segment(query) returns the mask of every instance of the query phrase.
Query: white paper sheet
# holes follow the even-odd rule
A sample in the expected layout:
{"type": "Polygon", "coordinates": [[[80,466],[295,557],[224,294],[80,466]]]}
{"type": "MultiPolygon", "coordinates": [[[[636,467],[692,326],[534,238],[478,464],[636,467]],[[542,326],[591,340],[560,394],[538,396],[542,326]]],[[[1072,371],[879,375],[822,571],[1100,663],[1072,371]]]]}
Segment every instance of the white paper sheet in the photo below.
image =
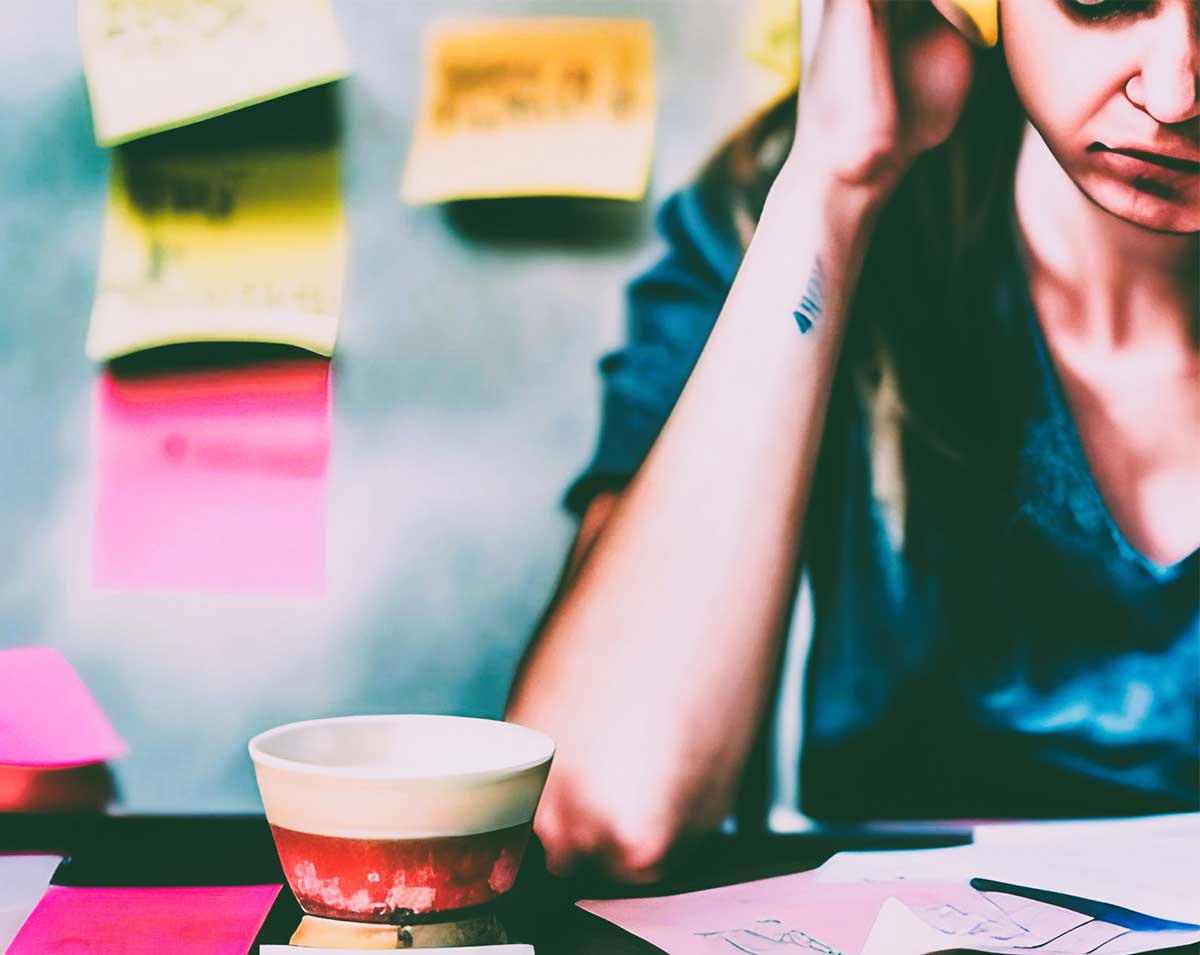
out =
{"type": "Polygon", "coordinates": [[[57,855],[0,855],[0,953],[5,951],[45,892],[55,871],[63,858],[57,855]]]}
{"type": "Polygon", "coordinates": [[[1137,955],[1200,941],[1200,931],[1180,932],[1155,932],[1135,931],[1043,904],[995,893],[979,893],[980,898],[998,909],[993,918],[980,919],[986,912],[980,906],[970,911],[959,911],[955,904],[914,909],[893,898],[885,902],[859,955],[928,955],[945,951],[968,951],[992,953],[996,955],[1026,955],[1033,952],[1056,955],[1137,955]]]}
{"type": "Polygon", "coordinates": [[[895,899],[889,899],[883,906],[860,955],[930,955],[941,952],[962,950],[992,953],[996,955],[1030,955],[1035,952],[1047,955],[1138,955],[1198,941],[1200,933],[1163,933],[1133,932],[1114,926],[1090,920],[1053,940],[1035,945],[1025,942],[1009,945],[968,932],[945,932],[936,928],[895,899]]]}
{"type": "Polygon", "coordinates": [[[898,900],[889,899],[883,905],[860,955],[922,955],[926,953],[939,951],[954,943],[914,914],[898,900]]]}
{"type": "Polygon", "coordinates": [[[817,880],[824,883],[871,882],[906,880],[964,881],[980,878],[1092,900],[1170,921],[1200,926],[1200,813],[1145,819],[980,827],[973,845],[952,848],[894,852],[840,853],[819,869],[817,880]]]}

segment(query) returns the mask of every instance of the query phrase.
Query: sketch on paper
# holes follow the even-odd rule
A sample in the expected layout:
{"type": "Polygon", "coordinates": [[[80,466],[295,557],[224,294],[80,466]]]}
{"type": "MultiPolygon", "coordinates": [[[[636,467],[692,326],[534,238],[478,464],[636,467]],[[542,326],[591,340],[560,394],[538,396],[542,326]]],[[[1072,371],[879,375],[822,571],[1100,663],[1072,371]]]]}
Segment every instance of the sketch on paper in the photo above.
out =
{"type": "Polygon", "coordinates": [[[818,952],[824,955],[842,955],[842,953],[802,930],[780,919],[761,919],[754,922],[751,927],[717,931],[695,933],[696,937],[711,940],[713,952],[746,953],[753,955],[764,955],[784,949],[818,952]]]}

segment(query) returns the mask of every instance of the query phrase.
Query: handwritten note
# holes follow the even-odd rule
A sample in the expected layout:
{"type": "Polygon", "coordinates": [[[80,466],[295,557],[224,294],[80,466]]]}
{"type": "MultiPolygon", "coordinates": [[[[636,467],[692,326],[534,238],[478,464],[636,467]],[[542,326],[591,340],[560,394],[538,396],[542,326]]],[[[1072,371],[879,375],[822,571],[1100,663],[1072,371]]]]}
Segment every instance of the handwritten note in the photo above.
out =
{"type": "Polygon", "coordinates": [[[79,30],[97,143],[105,147],[216,115],[349,75],[349,59],[328,0],[79,0],[79,30]]]}
{"type": "Polygon", "coordinates": [[[105,761],[125,754],[127,749],[73,668],[57,650],[43,647],[0,650],[0,764],[39,767],[65,767],[105,761]]]}
{"type": "Polygon", "coordinates": [[[98,281],[87,343],[87,355],[99,361],[153,346],[188,341],[257,341],[289,344],[330,355],[336,336],[345,261],[345,226],[338,180],[338,156],[332,148],[286,152],[261,151],[189,156],[114,153],[98,281]]]}
{"type": "Polygon", "coordinates": [[[747,57],[753,62],[781,76],[785,85],[793,85],[799,81],[801,70],[801,0],[754,0],[747,22],[745,49],[747,57]]]}
{"type": "Polygon", "coordinates": [[[321,594],[325,583],[325,513],[330,434],[330,364],[316,357],[292,360],[128,378],[103,375],[97,385],[98,472],[93,573],[97,587],[125,590],[321,594]]]}
{"type": "Polygon", "coordinates": [[[57,855],[0,855],[0,952],[6,952],[9,945],[43,895],[62,858],[57,855]]]}
{"type": "Polygon", "coordinates": [[[636,199],[645,193],[653,151],[655,107],[652,31],[646,21],[596,18],[514,19],[435,23],[426,38],[423,107],[408,160],[401,194],[411,203],[503,196],[564,195],[636,199]]]}
{"type": "Polygon", "coordinates": [[[282,886],[272,884],[226,887],[116,888],[51,886],[8,949],[7,955],[160,955],[246,955],[282,886]]]}

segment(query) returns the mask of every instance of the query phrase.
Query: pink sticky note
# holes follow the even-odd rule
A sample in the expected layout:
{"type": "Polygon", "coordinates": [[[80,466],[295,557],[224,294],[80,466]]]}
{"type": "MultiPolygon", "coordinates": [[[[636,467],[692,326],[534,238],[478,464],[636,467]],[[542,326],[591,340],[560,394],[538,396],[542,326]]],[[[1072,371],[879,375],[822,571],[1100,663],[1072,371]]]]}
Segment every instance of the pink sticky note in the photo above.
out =
{"type": "Polygon", "coordinates": [[[44,767],[65,767],[105,761],[125,754],[127,749],[75,671],[59,652],[51,648],[20,648],[0,652],[0,765],[44,767]]]}
{"type": "Polygon", "coordinates": [[[14,940],[6,955],[218,955],[246,955],[282,886],[276,884],[226,887],[112,888],[51,886],[14,940]]]}
{"type": "Polygon", "coordinates": [[[268,363],[120,378],[107,373],[98,380],[96,399],[98,488],[93,546],[93,578],[98,587],[128,590],[321,594],[325,584],[325,512],[330,433],[330,363],[320,358],[299,358],[268,363]]]}

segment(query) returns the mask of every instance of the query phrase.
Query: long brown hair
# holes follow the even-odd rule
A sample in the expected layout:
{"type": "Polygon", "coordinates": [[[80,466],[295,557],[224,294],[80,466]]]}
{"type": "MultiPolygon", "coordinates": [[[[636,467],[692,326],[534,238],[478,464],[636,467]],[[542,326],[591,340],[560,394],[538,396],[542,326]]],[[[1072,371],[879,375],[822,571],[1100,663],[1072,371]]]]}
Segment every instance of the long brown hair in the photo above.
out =
{"type": "MultiPolygon", "coordinates": [[[[1000,48],[977,52],[975,73],[960,122],[944,144],[922,155],[909,170],[879,217],[851,305],[845,357],[869,415],[874,490],[894,542],[902,541],[905,492],[904,448],[914,441],[941,456],[969,468],[974,460],[977,435],[960,402],[946,400],[947,383],[960,376],[963,388],[970,388],[971,326],[964,318],[973,309],[994,255],[994,224],[1009,214],[1012,182],[1025,115],[1012,83],[1000,48]],[[928,324],[920,336],[912,334],[918,323],[936,323],[942,363],[957,364],[930,385],[929,357],[912,344],[930,341],[928,324]]],[[[788,154],[795,133],[796,91],[792,90],[754,116],[723,143],[701,170],[700,183],[727,206],[744,245],[748,244],[770,188],[788,154]]]]}

